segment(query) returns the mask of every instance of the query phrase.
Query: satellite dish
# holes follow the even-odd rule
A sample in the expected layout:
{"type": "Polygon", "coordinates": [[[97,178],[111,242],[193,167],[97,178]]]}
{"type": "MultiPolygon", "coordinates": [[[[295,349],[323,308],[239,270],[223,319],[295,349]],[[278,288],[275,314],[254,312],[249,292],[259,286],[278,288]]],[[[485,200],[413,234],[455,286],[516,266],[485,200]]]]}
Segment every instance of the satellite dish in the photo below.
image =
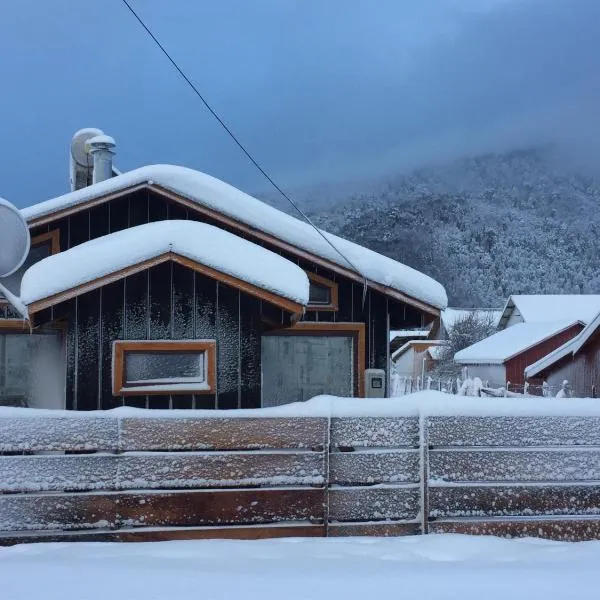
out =
{"type": "Polygon", "coordinates": [[[86,187],[92,183],[93,160],[86,150],[86,141],[103,134],[102,130],[95,128],[85,128],[76,132],[72,139],[70,149],[70,178],[72,191],[86,187]]]}
{"type": "Polygon", "coordinates": [[[86,152],[85,145],[88,140],[92,138],[103,134],[102,130],[95,128],[85,128],[76,132],[72,138],[71,147],[71,155],[74,161],[79,165],[85,167],[90,166],[92,163],[91,156],[86,152]]]}
{"type": "Polygon", "coordinates": [[[18,209],[8,201],[0,198],[0,277],[7,277],[19,269],[25,261],[29,252],[30,246],[30,236],[29,229],[25,220],[18,209]]]}

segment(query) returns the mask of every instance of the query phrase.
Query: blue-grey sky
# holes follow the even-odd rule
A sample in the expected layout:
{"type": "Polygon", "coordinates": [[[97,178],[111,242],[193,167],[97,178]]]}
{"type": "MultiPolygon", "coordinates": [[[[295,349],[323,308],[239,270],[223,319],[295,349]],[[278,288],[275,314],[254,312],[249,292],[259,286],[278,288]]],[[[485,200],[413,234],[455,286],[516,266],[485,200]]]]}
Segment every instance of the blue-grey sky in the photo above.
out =
{"type": "MultiPolygon", "coordinates": [[[[466,154],[557,141],[594,164],[600,162],[600,0],[176,0],[131,0],[133,5],[247,146],[284,186],[369,178],[430,162],[466,154]]],[[[4,0],[0,9],[0,195],[23,207],[68,191],[68,147],[73,132],[83,127],[99,127],[118,140],[116,164],[123,170],[159,161],[198,168],[252,192],[267,186],[205,110],[119,0],[84,2],[77,0],[4,0]]]]}

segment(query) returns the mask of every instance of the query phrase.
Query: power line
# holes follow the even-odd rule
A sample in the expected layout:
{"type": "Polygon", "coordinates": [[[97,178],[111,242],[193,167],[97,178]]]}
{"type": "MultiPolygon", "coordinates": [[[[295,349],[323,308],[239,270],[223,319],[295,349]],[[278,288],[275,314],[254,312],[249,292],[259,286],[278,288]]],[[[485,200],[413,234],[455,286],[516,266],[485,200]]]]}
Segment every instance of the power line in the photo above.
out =
{"type": "Polygon", "coordinates": [[[194,84],[183,71],[135,10],[133,9],[128,0],[121,0],[124,4],[184,80],[190,87],[208,110],[240,149],[256,168],[269,182],[293,207],[317,232],[337,254],[339,254],[354,271],[364,278],[363,303],[366,290],[366,279],[359,270],[333,243],[312,221],[291,198],[273,179],[268,173],[257,161],[246,148],[229,127],[212,107],[194,84]]]}

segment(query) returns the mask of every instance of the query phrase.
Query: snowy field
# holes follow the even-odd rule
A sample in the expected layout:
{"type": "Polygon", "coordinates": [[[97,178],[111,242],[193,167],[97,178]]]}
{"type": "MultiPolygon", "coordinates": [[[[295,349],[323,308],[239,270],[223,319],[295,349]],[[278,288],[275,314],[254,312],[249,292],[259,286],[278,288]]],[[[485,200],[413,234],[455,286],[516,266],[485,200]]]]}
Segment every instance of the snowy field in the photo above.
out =
{"type": "Polygon", "coordinates": [[[361,599],[390,598],[433,600],[545,600],[598,598],[598,566],[600,562],[600,542],[562,543],[531,539],[505,540],[500,538],[447,535],[432,535],[401,538],[292,539],[245,542],[231,541],[202,541],[125,544],[91,543],[60,543],[23,545],[0,549],[0,597],[4,600],[196,600],[236,599],[257,600],[361,599]]]}

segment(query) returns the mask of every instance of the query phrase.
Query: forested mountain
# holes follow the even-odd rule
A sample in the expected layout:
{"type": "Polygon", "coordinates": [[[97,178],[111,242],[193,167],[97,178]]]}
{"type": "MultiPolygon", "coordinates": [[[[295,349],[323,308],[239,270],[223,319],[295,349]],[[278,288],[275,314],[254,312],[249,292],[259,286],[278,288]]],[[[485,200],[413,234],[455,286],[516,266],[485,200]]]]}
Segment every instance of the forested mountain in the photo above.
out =
{"type": "Polygon", "coordinates": [[[446,286],[451,304],[465,307],[486,306],[501,306],[509,293],[600,293],[600,180],[562,165],[546,150],[529,150],[464,159],[443,166],[423,168],[411,173],[392,178],[382,184],[370,184],[370,191],[347,196],[341,193],[335,199],[330,187],[322,203],[301,201],[320,226],[401,261],[434,277],[446,286]]]}

